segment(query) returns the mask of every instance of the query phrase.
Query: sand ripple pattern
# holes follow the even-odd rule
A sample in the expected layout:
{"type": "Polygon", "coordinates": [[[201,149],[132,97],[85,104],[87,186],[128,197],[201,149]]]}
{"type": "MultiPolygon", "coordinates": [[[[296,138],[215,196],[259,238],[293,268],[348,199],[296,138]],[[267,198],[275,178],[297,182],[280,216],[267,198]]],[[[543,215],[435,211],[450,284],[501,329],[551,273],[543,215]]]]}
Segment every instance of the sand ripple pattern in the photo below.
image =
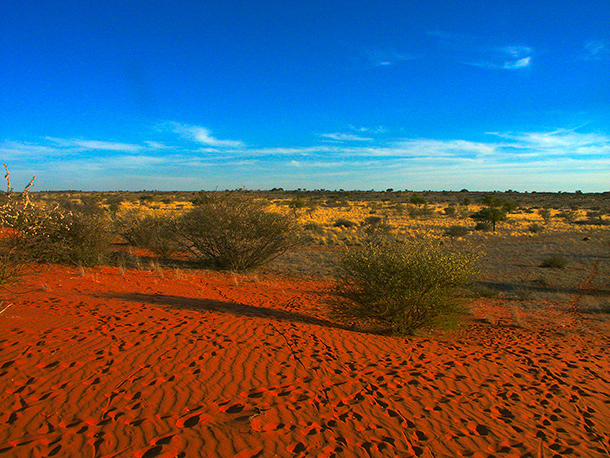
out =
{"type": "Polygon", "coordinates": [[[27,279],[0,321],[0,457],[244,457],[411,457],[601,457],[610,455],[610,327],[589,333],[522,328],[479,321],[452,338],[402,339],[362,334],[341,328],[326,320],[323,306],[329,285],[324,282],[250,278],[214,273],[128,272],[124,275],[110,268],[90,270],[84,275],[69,268],[49,267],[27,279]]]}

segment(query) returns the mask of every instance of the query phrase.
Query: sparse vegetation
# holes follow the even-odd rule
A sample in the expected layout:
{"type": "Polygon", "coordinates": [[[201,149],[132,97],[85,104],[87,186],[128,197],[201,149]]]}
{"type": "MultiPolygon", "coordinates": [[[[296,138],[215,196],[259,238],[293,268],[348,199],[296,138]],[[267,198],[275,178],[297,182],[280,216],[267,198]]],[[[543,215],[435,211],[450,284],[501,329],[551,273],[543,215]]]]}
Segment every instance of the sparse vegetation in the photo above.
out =
{"type": "Polygon", "coordinates": [[[340,299],[333,307],[334,314],[343,320],[373,323],[394,333],[405,335],[423,327],[450,323],[460,314],[464,312],[463,302],[456,297],[455,289],[473,282],[478,272],[474,264],[475,257],[467,253],[446,250],[436,243],[428,240],[411,242],[403,241],[387,241],[367,244],[363,248],[348,250],[342,258],[339,269],[337,292],[340,299]]]}

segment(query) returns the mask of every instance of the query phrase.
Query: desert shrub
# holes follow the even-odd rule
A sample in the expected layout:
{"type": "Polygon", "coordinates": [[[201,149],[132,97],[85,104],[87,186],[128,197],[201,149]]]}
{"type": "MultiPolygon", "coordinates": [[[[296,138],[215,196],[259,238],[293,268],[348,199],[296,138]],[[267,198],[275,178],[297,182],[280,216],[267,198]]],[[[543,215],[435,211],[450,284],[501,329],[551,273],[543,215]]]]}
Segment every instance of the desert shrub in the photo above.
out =
{"type": "Polygon", "coordinates": [[[294,219],[286,215],[267,211],[258,203],[247,197],[237,194],[210,195],[208,202],[202,204],[185,214],[176,221],[176,231],[178,239],[185,250],[190,252],[196,259],[218,268],[234,270],[248,270],[259,266],[277,257],[296,245],[298,236],[298,227],[294,219]]]}
{"type": "Polygon", "coordinates": [[[33,179],[20,196],[12,198],[8,168],[6,175],[8,186],[6,203],[0,207],[0,227],[11,229],[11,236],[3,241],[4,249],[21,262],[33,261],[40,262],[92,265],[100,263],[108,252],[112,241],[109,218],[102,212],[82,212],[63,210],[57,205],[50,209],[32,203],[29,199],[28,191],[33,182],[33,179]]]}
{"type": "Polygon", "coordinates": [[[544,227],[536,223],[532,223],[527,228],[529,232],[535,233],[539,233],[543,231],[544,229],[544,227]]]}
{"type": "Polygon", "coordinates": [[[338,218],[333,224],[334,227],[340,227],[349,228],[357,226],[357,223],[354,222],[344,218],[338,218]]]}
{"type": "Polygon", "coordinates": [[[455,237],[461,237],[467,235],[470,231],[470,229],[466,227],[457,225],[453,225],[451,226],[445,230],[445,234],[446,236],[455,237]]]}
{"type": "Polygon", "coordinates": [[[450,205],[445,208],[444,209],[443,211],[446,216],[455,216],[457,211],[455,205],[450,205]]]}
{"type": "Polygon", "coordinates": [[[601,210],[591,210],[587,211],[587,219],[588,217],[590,223],[592,224],[603,225],[605,221],[604,220],[603,218],[607,211],[599,209],[601,210]]]}
{"type": "Polygon", "coordinates": [[[430,207],[425,203],[424,204],[424,205],[420,207],[416,206],[409,206],[408,209],[409,216],[413,217],[422,216],[429,216],[433,214],[434,214],[434,209],[430,207]]]}
{"type": "Polygon", "coordinates": [[[411,197],[409,202],[415,205],[421,205],[426,204],[426,199],[420,196],[416,193],[414,193],[411,197]]]}
{"type": "Polygon", "coordinates": [[[547,224],[550,222],[551,218],[551,210],[547,208],[543,208],[538,211],[539,214],[547,224]]]}
{"type": "Polygon", "coordinates": [[[321,225],[317,223],[313,222],[308,222],[303,225],[303,229],[310,232],[318,234],[323,234],[324,232],[324,227],[321,225]]]}
{"type": "Polygon", "coordinates": [[[484,221],[480,221],[475,225],[474,230],[477,231],[485,232],[489,232],[493,231],[493,227],[490,222],[484,221]]]}
{"type": "Polygon", "coordinates": [[[174,218],[168,215],[158,214],[157,215],[145,214],[137,210],[133,210],[118,217],[116,222],[120,235],[129,243],[133,246],[146,249],[150,251],[161,258],[167,259],[175,252],[180,249],[180,244],[175,234],[174,225],[174,218]]]}
{"type": "Polygon", "coordinates": [[[558,214],[558,216],[566,221],[566,222],[571,224],[575,222],[577,218],[577,212],[571,209],[567,209],[562,211],[558,214]]]}
{"type": "Polygon", "coordinates": [[[56,207],[50,210],[39,207],[31,206],[22,210],[19,215],[3,215],[5,222],[10,221],[7,226],[18,232],[12,241],[15,245],[14,250],[25,261],[68,264],[90,266],[102,263],[110,250],[113,237],[109,220],[106,215],[69,212],[63,211],[56,207]]]}
{"type": "Polygon", "coordinates": [[[366,217],[363,222],[362,225],[376,225],[381,223],[383,219],[379,216],[368,216],[370,217],[366,217]]]}
{"type": "Polygon", "coordinates": [[[398,334],[408,334],[422,327],[447,324],[464,311],[464,303],[454,294],[456,289],[473,281],[478,272],[474,265],[475,257],[467,253],[445,250],[437,243],[430,241],[386,241],[367,244],[361,248],[346,251],[339,265],[336,293],[339,299],[331,307],[335,316],[346,321],[354,320],[374,324],[398,334]]]}
{"type": "Polygon", "coordinates": [[[553,254],[548,256],[541,262],[540,267],[547,268],[554,268],[561,269],[566,267],[568,263],[568,259],[564,256],[560,254],[553,254]]]}
{"type": "Polygon", "coordinates": [[[11,252],[12,251],[7,251],[4,247],[0,247],[0,291],[8,285],[15,282],[19,277],[21,273],[20,264],[15,258],[11,252]]]}
{"type": "MultiPolygon", "coordinates": [[[[507,220],[507,212],[503,208],[490,206],[482,209],[475,213],[471,215],[471,218],[490,226],[491,226],[491,231],[495,232],[497,223],[503,221],[507,220]]],[[[480,226],[480,229],[475,228],[475,230],[487,230],[484,226],[480,226]]]]}

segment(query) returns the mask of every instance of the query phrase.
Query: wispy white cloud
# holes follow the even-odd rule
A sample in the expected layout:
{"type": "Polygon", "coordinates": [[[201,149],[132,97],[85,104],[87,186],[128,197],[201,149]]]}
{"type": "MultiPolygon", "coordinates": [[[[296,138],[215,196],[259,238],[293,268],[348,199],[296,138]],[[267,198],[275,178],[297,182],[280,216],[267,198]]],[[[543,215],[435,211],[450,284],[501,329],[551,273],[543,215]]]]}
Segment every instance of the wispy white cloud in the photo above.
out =
{"type": "Polygon", "coordinates": [[[237,140],[223,140],[213,137],[210,130],[204,127],[199,126],[187,125],[174,122],[169,123],[169,125],[172,130],[193,141],[214,147],[225,148],[230,148],[243,147],[244,143],[237,140]]]}
{"type": "Polygon", "coordinates": [[[520,132],[516,133],[510,132],[500,133],[496,132],[490,134],[510,141],[501,145],[503,149],[521,150],[530,155],[535,155],[548,157],[558,155],[571,156],[576,157],[586,155],[601,155],[610,154],[610,137],[605,134],[599,133],[579,133],[574,130],[566,129],[557,129],[557,130],[546,132],[520,132]]]}
{"type": "MultiPolygon", "coordinates": [[[[396,187],[396,182],[387,182],[393,177],[421,177],[421,183],[428,189],[450,184],[470,188],[476,184],[481,189],[496,189],[497,183],[490,179],[492,174],[506,175],[507,188],[517,188],[517,183],[508,183],[517,179],[526,184],[526,176],[534,183],[553,183],[549,176],[555,177],[556,189],[562,189],[564,177],[568,175],[575,181],[595,172],[595,187],[604,186],[599,176],[610,173],[610,135],[600,132],[583,132],[581,126],[574,129],[490,132],[487,136],[475,141],[457,138],[442,139],[436,138],[369,138],[354,134],[321,134],[316,144],[310,146],[254,148],[242,144],[225,147],[202,145],[189,139],[178,147],[165,148],[166,144],[151,140],[143,141],[141,145],[97,140],[42,138],[39,143],[8,141],[0,143],[0,160],[7,160],[14,171],[26,171],[41,176],[52,176],[65,187],[72,187],[67,177],[82,172],[79,183],[86,183],[83,177],[89,177],[92,183],[100,183],[119,170],[142,176],[175,176],[178,182],[198,169],[213,169],[212,180],[224,173],[225,181],[215,183],[230,187],[231,177],[248,178],[250,184],[262,179],[260,186],[276,186],[278,177],[277,167],[293,170],[287,176],[300,176],[305,186],[323,186],[324,177],[352,177],[351,181],[342,182],[339,187],[360,187],[368,190],[377,182],[396,187]],[[105,154],[86,154],[86,151],[105,151],[105,154]],[[359,143],[353,138],[366,139],[366,143],[359,143]],[[327,138],[341,143],[328,144],[327,138]],[[135,151],[129,151],[124,147],[131,145],[135,151]]],[[[357,132],[368,132],[364,130],[351,129],[357,132]]]]}
{"type": "Polygon", "coordinates": [[[45,139],[63,148],[76,148],[84,150],[113,151],[136,152],[144,148],[140,145],[117,142],[93,140],[75,139],[66,139],[50,137],[45,137],[45,139]]]}
{"type": "Polygon", "coordinates": [[[319,134],[320,137],[337,141],[360,142],[364,141],[366,142],[374,140],[368,137],[364,137],[352,134],[346,133],[326,133],[324,134],[319,134]]]}
{"type": "Polygon", "coordinates": [[[515,70],[527,68],[532,64],[532,57],[535,53],[533,48],[520,44],[501,46],[490,44],[489,40],[485,40],[470,35],[451,33],[436,30],[434,31],[428,31],[427,35],[437,40],[439,46],[439,50],[444,52],[445,57],[458,61],[464,64],[488,69],[501,70],[515,70]]]}
{"type": "Polygon", "coordinates": [[[533,52],[533,49],[527,46],[507,46],[499,49],[500,51],[505,53],[517,59],[520,59],[526,56],[530,56],[533,52]]]}
{"type": "Polygon", "coordinates": [[[349,129],[353,131],[361,133],[368,132],[375,134],[388,132],[387,131],[387,129],[382,126],[372,127],[374,128],[360,126],[350,125],[349,124],[349,129]]]}
{"type": "Polygon", "coordinates": [[[365,54],[370,64],[376,67],[385,67],[394,65],[400,62],[408,61],[417,59],[420,57],[414,54],[399,52],[393,50],[374,48],[365,48],[365,54]]]}
{"type": "Polygon", "coordinates": [[[506,61],[500,64],[491,62],[479,61],[481,62],[464,62],[465,64],[475,66],[482,68],[492,69],[507,70],[514,70],[526,68],[531,65],[531,57],[526,57],[519,59],[510,61],[506,61]]]}
{"type": "Polygon", "coordinates": [[[601,60],[610,59],[610,48],[607,42],[603,41],[598,41],[592,40],[585,43],[584,48],[584,52],[582,58],[585,60],[601,60]]]}
{"type": "Polygon", "coordinates": [[[25,142],[11,141],[6,141],[0,144],[0,156],[3,162],[14,158],[27,157],[35,157],[55,155],[61,154],[61,150],[47,145],[34,144],[25,142]]]}
{"type": "Polygon", "coordinates": [[[144,141],[144,143],[148,148],[158,150],[163,149],[167,149],[172,148],[160,142],[154,141],[144,141]]]}

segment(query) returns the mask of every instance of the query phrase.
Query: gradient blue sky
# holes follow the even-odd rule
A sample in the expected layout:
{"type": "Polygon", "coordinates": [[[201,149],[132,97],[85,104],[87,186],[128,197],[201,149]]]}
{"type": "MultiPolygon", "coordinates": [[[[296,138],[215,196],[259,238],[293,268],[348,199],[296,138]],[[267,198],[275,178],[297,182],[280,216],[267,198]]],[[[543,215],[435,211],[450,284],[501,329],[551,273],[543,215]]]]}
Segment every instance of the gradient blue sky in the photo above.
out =
{"type": "Polygon", "coordinates": [[[333,1],[288,2],[211,0],[207,1],[4,1],[0,10],[0,161],[9,165],[15,189],[37,174],[36,190],[191,190],[246,187],[250,189],[284,188],[458,190],[610,191],[610,2],[600,1],[333,1]]]}

